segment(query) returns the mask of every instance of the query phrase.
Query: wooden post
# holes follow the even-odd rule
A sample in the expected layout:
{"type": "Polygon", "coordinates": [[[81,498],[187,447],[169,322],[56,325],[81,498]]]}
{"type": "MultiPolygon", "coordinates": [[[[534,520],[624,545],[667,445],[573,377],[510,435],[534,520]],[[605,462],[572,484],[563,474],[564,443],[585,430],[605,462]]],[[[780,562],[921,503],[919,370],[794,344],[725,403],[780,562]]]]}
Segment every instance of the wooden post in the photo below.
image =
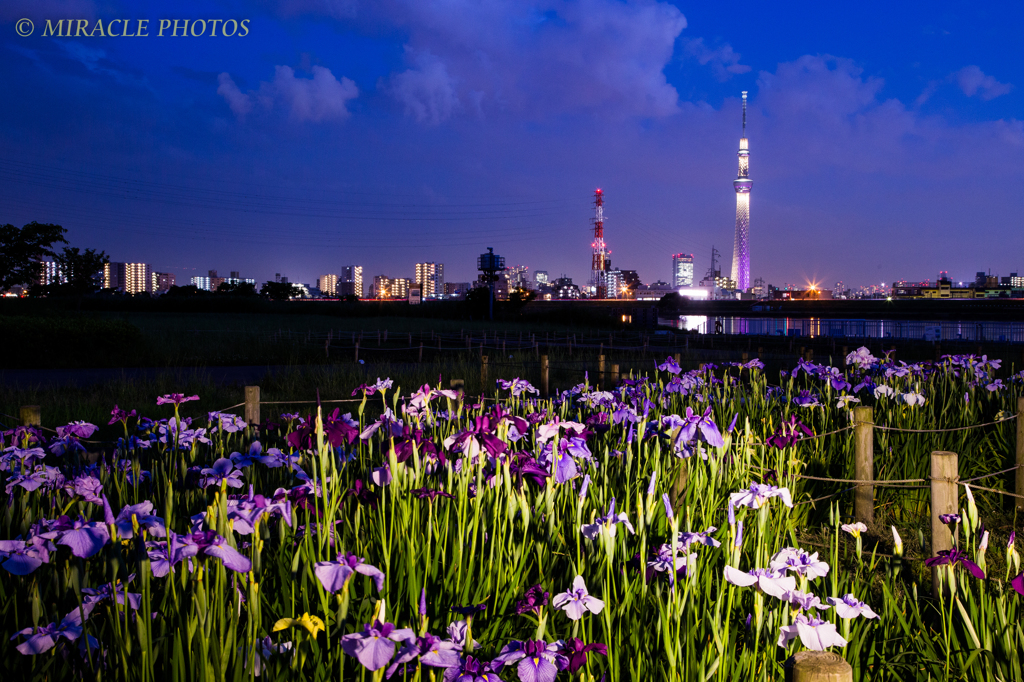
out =
{"type": "Polygon", "coordinates": [[[605,383],[605,376],[606,360],[605,355],[602,354],[598,356],[598,382],[600,387],[604,387],[605,383]]]}
{"type": "Polygon", "coordinates": [[[20,407],[19,415],[22,426],[41,426],[41,407],[38,405],[26,405],[20,407]]]}
{"type": "MultiPolygon", "coordinates": [[[[958,453],[943,451],[932,451],[931,456],[931,546],[930,556],[936,556],[938,552],[952,549],[952,536],[948,525],[940,521],[940,516],[958,512],[958,453]]],[[[939,571],[941,567],[932,567],[933,587],[937,595],[939,591],[939,571]]]]}
{"type": "Polygon", "coordinates": [[[610,383],[612,387],[616,387],[619,381],[620,371],[620,366],[617,364],[611,364],[611,374],[610,383]]]}
{"type": "MultiPolygon", "coordinates": [[[[1017,466],[1016,475],[1016,494],[1019,496],[1024,496],[1024,397],[1019,397],[1017,405],[1017,414],[1016,455],[1016,462],[1017,466]]],[[[1016,507],[1020,510],[1024,510],[1024,497],[1018,497],[1016,500],[1016,507]]]]}
{"type": "Polygon", "coordinates": [[[356,341],[354,347],[354,362],[358,364],[359,360],[359,341],[356,341]]]}
{"type": "MultiPolygon", "coordinates": [[[[873,407],[854,407],[855,436],[855,467],[854,478],[858,480],[874,480],[873,475],[873,407]]],[[[873,525],[874,513],[874,486],[858,484],[854,494],[856,520],[869,526],[873,525]]]]}
{"type": "Polygon", "coordinates": [[[541,369],[541,397],[548,397],[549,393],[549,367],[548,354],[540,355],[541,369]]]}
{"type": "Polygon", "coordinates": [[[790,682],[853,682],[853,670],[849,663],[836,653],[816,651],[800,651],[786,661],[785,666],[787,674],[786,679],[790,682]]]}
{"type": "Polygon", "coordinates": [[[481,355],[481,380],[482,390],[485,395],[487,390],[488,384],[488,370],[489,356],[485,355],[481,355]]]}
{"type": "Polygon", "coordinates": [[[423,358],[423,352],[424,346],[423,342],[421,342],[419,348],[418,362],[422,364],[423,358]]]}
{"type": "Polygon", "coordinates": [[[259,424],[261,420],[260,407],[260,386],[246,386],[244,395],[245,397],[245,421],[250,425],[255,425],[259,424]]]}
{"type": "Polygon", "coordinates": [[[674,360],[678,366],[681,362],[681,353],[675,353],[674,356],[674,360]]]}

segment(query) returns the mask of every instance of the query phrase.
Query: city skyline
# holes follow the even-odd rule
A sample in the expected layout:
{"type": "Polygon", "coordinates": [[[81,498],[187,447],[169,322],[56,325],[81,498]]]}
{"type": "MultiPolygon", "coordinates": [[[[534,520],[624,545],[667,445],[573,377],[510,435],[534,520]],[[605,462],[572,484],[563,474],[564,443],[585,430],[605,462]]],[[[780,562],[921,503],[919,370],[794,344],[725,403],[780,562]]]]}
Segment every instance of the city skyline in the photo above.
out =
{"type": "Polygon", "coordinates": [[[774,282],[873,282],[928,278],[943,268],[957,281],[970,281],[978,267],[1001,274],[1023,270],[1021,169],[1004,161],[1024,147],[1020,48],[1012,31],[1024,9],[935,3],[923,8],[888,8],[884,23],[821,6],[752,7],[738,19],[730,9],[638,0],[475,6],[443,15],[433,6],[389,0],[378,5],[238,4],[229,11],[252,15],[245,39],[42,38],[45,19],[149,17],[186,13],[195,7],[156,2],[146,7],[77,2],[7,3],[0,12],[0,81],[16,106],[0,111],[0,220],[19,225],[35,220],[63,224],[73,245],[102,249],[118,262],[144,262],[184,283],[223,263],[264,281],[278,271],[309,284],[341,262],[362,262],[368,273],[412,278],[414,262],[446,262],[448,280],[472,281],[474,258],[489,245],[511,261],[588,282],[592,260],[591,192],[600,186],[609,200],[604,232],[615,268],[637,270],[643,281],[670,280],[669,255],[681,251],[697,254],[696,271],[702,273],[713,245],[727,258],[734,231],[735,192],[728,187],[743,89],[750,92],[748,116],[757,141],[759,195],[749,278],[774,282]],[[30,37],[17,36],[13,22],[30,17],[38,30],[30,37]],[[492,66],[484,70],[472,55],[485,55],[492,66]]]}

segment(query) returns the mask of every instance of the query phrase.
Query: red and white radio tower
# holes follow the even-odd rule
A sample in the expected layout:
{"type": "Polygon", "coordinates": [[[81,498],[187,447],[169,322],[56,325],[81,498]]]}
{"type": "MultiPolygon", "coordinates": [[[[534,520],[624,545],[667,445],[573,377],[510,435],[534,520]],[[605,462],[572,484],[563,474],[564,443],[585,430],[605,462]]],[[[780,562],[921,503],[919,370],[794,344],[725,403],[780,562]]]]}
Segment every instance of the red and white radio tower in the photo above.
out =
{"type": "Polygon", "coordinates": [[[593,250],[592,261],[592,271],[590,284],[596,298],[602,299],[607,297],[605,272],[608,265],[608,256],[611,252],[607,250],[603,235],[603,225],[604,221],[603,210],[603,193],[601,189],[597,189],[594,196],[595,216],[593,220],[594,238],[592,245],[593,250]]]}

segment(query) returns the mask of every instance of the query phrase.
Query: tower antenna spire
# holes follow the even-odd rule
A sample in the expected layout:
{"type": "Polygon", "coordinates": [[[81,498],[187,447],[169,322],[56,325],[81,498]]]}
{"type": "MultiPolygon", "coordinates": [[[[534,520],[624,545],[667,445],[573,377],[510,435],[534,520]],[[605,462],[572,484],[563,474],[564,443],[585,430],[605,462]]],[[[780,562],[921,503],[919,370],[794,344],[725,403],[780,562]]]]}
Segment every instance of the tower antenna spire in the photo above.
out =
{"type": "Polygon", "coordinates": [[[745,131],[746,125],[747,99],[747,91],[742,91],[742,130],[743,132],[742,137],[746,137],[745,131]]]}

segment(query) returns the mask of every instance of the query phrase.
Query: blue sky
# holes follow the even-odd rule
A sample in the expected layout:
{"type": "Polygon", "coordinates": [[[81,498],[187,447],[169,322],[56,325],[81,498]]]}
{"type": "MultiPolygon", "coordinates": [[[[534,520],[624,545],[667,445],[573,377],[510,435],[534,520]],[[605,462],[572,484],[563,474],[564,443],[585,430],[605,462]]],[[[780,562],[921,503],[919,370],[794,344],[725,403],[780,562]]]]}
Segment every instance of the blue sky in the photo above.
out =
{"type": "Polygon", "coordinates": [[[443,261],[449,281],[472,280],[476,256],[490,245],[509,262],[585,280],[588,276],[590,200],[597,186],[606,191],[606,236],[615,266],[638,270],[644,282],[669,278],[671,253],[695,252],[697,273],[707,270],[712,245],[731,260],[740,90],[750,91],[751,274],[776,284],[843,280],[852,285],[934,277],[939,269],[966,280],[977,270],[1024,272],[1022,66],[1019,36],[1024,6],[1004,3],[699,3],[605,0],[526,2],[376,0],[138,3],[45,0],[6,2],[0,10],[0,80],[7,104],[0,108],[0,220],[20,225],[33,220],[64,224],[74,245],[102,247],[114,260],[144,261],[181,279],[213,269],[266,279],[279,272],[305,283],[353,262],[372,274],[411,277],[417,260],[443,261]],[[45,19],[149,19],[149,37],[42,37],[45,19]],[[160,19],[249,19],[247,37],[157,37],[160,19]],[[18,36],[16,21],[32,19],[33,35],[18,36]]]}

